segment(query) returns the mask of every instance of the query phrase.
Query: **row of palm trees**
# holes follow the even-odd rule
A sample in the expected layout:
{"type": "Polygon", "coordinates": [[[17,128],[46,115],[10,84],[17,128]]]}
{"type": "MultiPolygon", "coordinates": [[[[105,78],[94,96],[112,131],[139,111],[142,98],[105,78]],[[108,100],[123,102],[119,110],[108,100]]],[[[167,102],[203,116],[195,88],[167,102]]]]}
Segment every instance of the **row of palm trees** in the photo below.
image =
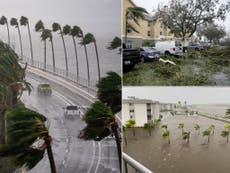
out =
{"type": "MultiPolygon", "coordinates": [[[[41,32],[41,38],[44,43],[44,70],[46,70],[46,65],[47,59],[46,52],[47,50],[46,45],[46,41],[48,38],[51,44],[52,54],[53,67],[53,71],[54,73],[56,69],[55,60],[55,53],[53,41],[53,37],[52,32],[58,32],[58,34],[60,34],[62,40],[65,59],[66,78],[67,77],[68,77],[69,72],[68,65],[68,58],[65,40],[64,36],[71,36],[73,41],[74,49],[76,60],[76,68],[77,80],[79,83],[79,69],[77,45],[77,39],[80,39],[79,45],[80,44],[84,46],[84,47],[87,69],[87,79],[88,87],[90,84],[89,61],[88,56],[87,49],[86,45],[92,43],[94,44],[96,56],[98,72],[98,79],[100,80],[101,76],[100,71],[100,65],[97,45],[96,40],[93,34],[90,33],[84,34],[82,30],[79,26],[74,26],[66,25],[63,27],[58,23],[56,23],[56,22],[52,24],[52,30],[46,28],[41,20],[40,20],[36,23],[35,27],[35,31],[37,32],[41,32]]],[[[34,63],[33,48],[30,27],[28,18],[22,15],[19,21],[15,18],[11,18],[10,23],[10,25],[15,27],[18,31],[19,38],[20,44],[21,58],[23,58],[22,37],[21,38],[20,26],[27,26],[29,38],[30,46],[31,58],[32,64],[34,63]]],[[[2,16],[0,19],[0,24],[2,25],[6,25],[7,30],[8,34],[8,43],[10,46],[10,34],[8,21],[6,17],[2,16]]]]}

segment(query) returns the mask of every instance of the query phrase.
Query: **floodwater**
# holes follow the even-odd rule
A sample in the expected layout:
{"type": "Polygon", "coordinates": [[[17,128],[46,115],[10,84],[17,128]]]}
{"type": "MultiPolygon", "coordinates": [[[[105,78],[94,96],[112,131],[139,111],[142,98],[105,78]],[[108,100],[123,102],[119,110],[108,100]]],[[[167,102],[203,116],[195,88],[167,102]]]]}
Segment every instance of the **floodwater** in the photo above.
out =
{"type": "Polygon", "coordinates": [[[131,129],[128,129],[126,133],[128,142],[128,146],[124,146],[124,152],[126,153],[138,161],[151,170],[155,173],[226,173],[230,168],[229,159],[230,161],[230,143],[226,143],[226,139],[219,135],[223,129],[224,130],[225,123],[201,117],[193,116],[184,116],[182,115],[172,116],[167,113],[165,113],[161,124],[167,124],[170,131],[170,143],[169,145],[167,139],[163,139],[161,135],[162,133],[161,125],[159,127],[152,131],[152,136],[149,136],[148,131],[142,128],[136,128],[136,135],[137,136],[133,137],[131,129]],[[181,133],[181,129],[177,128],[179,123],[184,123],[184,130],[191,132],[190,142],[188,143],[182,139],[181,133]],[[214,134],[211,135],[210,139],[210,143],[207,142],[207,137],[202,136],[202,132],[209,127],[210,123],[216,125],[214,134]],[[199,124],[201,127],[201,131],[200,135],[194,129],[194,124],[199,124]]]}

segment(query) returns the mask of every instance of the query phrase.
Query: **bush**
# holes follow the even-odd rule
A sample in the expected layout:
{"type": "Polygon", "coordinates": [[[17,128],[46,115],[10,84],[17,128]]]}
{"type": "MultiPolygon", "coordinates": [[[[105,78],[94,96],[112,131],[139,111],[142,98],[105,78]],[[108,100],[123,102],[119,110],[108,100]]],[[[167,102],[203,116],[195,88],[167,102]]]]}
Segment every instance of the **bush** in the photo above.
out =
{"type": "Polygon", "coordinates": [[[168,78],[172,77],[176,75],[177,74],[175,73],[180,71],[180,68],[177,66],[169,64],[163,64],[161,65],[155,66],[154,72],[155,70],[156,74],[157,72],[159,76],[164,78],[168,78]]]}

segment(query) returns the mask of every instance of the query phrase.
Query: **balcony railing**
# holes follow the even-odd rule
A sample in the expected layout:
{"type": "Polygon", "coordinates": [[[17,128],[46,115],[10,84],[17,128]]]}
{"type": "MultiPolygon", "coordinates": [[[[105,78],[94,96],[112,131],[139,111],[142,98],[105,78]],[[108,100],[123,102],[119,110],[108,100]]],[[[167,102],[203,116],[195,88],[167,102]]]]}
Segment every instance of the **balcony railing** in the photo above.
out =
{"type": "Polygon", "coordinates": [[[123,163],[124,169],[123,169],[124,171],[122,172],[127,173],[154,173],[148,169],[141,164],[126,154],[124,153],[122,154],[123,158],[123,163]]]}

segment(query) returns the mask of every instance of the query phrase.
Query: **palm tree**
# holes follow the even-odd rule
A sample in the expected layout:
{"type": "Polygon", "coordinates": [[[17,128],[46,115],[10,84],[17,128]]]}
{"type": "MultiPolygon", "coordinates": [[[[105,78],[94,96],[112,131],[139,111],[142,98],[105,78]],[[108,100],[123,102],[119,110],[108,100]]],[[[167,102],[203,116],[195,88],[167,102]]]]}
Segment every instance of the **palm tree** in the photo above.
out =
{"type": "Polygon", "coordinates": [[[216,125],[211,124],[208,128],[208,130],[209,128],[212,133],[213,134],[214,134],[215,126],[216,125]]]}
{"type": "MultiPolygon", "coordinates": [[[[36,23],[35,27],[35,31],[38,32],[43,32],[45,28],[44,29],[44,25],[42,21],[40,20],[36,23]]],[[[42,35],[41,36],[43,42],[44,40],[44,70],[46,70],[46,40],[48,37],[45,38],[45,37],[42,37],[42,35]]],[[[44,36],[46,35],[43,35],[44,36]]]]}
{"type": "Polygon", "coordinates": [[[168,140],[168,144],[170,144],[170,131],[166,129],[166,130],[163,131],[162,136],[165,140],[166,137],[168,140]]]}
{"type": "Polygon", "coordinates": [[[27,17],[23,16],[21,16],[20,20],[20,24],[23,26],[27,26],[29,38],[30,44],[30,48],[31,58],[32,66],[34,64],[33,49],[32,40],[31,35],[29,22],[27,17]]]}
{"type": "Polygon", "coordinates": [[[198,130],[198,135],[200,135],[200,125],[196,124],[195,124],[194,128],[197,132],[198,130]]]}
{"type": "Polygon", "coordinates": [[[128,143],[127,140],[126,131],[126,127],[124,126],[122,126],[123,134],[123,135],[124,140],[126,147],[128,143]]]}
{"type": "Polygon", "coordinates": [[[207,130],[203,131],[203,136],[207,136],[208,138],[208,144],[210,140],[210,136],[211,132],[210,129],[205,129],[207,130]]]}
{"type": "Polygon", "coordinates": [[[125,127],[128,128],[132,128],[133,134],[134,137],[135,135],[135,127],[136,123],[135,119],[128,119],[130,120],[126,121],[125,127]]]}
{"type": "Polygon", "coordinates": [[[8,155],[15,156],[16,160],[16,164],[19,166],[25,165],[31,169],[42,159],[46,149],[50,164],[51,173],[56,173],[56,169],[51,145],[52,139],[49,133],[48,127],[45,124],[47,120],[45,116],[26,108],[16,108],[7,113],[7,117],[8,125],[7,130],[8,138],[7,143],[1,147],[1,155],[8,155]],[[39,140],[43,140],[44,142],[42,146],[36,147],[32,147],[34,143],[39,140]]]}
{"type": "Polygon", "coordinates": [[[144,8],[140,7],[129,7],[126,9],[125,16],[126,21],[125,28],[125,44],[127,44],[127,38],[128,30],[130,29],[137,33],[138,33],[140,32],[136,30],[135,27],[130,24],[128,20],[131,19],[133,20],[135,24],[139,25],[139,21],[137,20],[142,19],[144,19],[144,15],[148,13],[147,12],[144,8]]]}
{"type": "Polygon", "coordinates": [[[227,124],[223,127],[227,129],[228,129],[229,133],[230,131],[230,124],[227,124]]]}
{"type": "Polygon", "coordinates": [[[150,122],[144,124],[144,128],[148,130],[149,134],[150,137],[152,133],[152,129],[156,127],[155,126],[153,122],[154,121],[150,121],[150,122]]]}
{"type": "Polygon", "coordinates": [[[96,55],[97,60],[98,72],[98,80],[100,80],[100,65],[99,61],[98,52],[96,41],[96,40],[93,34],[89,33],[87,33],[83,38],[82,42],[81,43],[81,44],[86,45],[92,43],[94,44],[96,55]]]}
{"type": "Polygon", "coordinates": [[[189,144],[190,135],[190,132],[183,132],[183,138],[185,141],[186,139],[189,144]]]}
{"type": "Polygon", "coordinates": [[[21,56],[22,61],[23,59],[23,54],[22,41],[21,34],[18,22],[16,18],[11,18],[10,22],[11,26],[16,26],[14,27],[18,29],[18,32],[20,44],[21,56]]]}
{"type": "Polygon", "coordinates": [[[110,42],[108,47],[106,48],[110,50],[116,49],[121,47],[122,42],[120,38],[116,36],[116,38],[115,36],[111,42],[110,42]]]}
{"type": "Polygon", "coordinates": [[[53,22],[52,27],[53,32],[55,32],[59,31],[59,33],[61,36],[63,44],[65,58],[66,70],[66,77],[68,77],[68,60],[66,46],[63,34],[63,31],[60,25],[61,24],[55,23],[54,24],[53,22]]]}
{"type": "Polygon", "coordinates": [[[8,35],[8,44],[10,47],[10,34],[8,21],[6,17],[4,16],[3,15],[0,19],[0,25],[5,25],[6,24],[8,35]]]}
{"type": "Polygon", "coordinates": [[[222,131],[221,134],[221,136],[226,138],[228,140],[226,141],[228,144],[229,138],[229,131],[222,131]]]}
{"type": "Polygon", "coordinates": [[[184,123],[180,123],[178,126],[178,129],[181,129],[182,133],[182,137],[183,136],[184,130],[184,123]]]}
{"type": "Polygon", "coordinates": [[[43,41],[47,41],[46,40],[48,37],[51,44],[52,53],[53,67],[53,71],[54,73],[56,68],[55,65],[55,59],[54,50],[53,41],[53,37],[51,32],[52,31],[48,29],[44,29],[42,32],[41,37],[43,41]]]}
{"type": "Polygon", "coordinates": [[[160,127],[163,129],[167,129],[168,128],[167,124],[164,124],[160,127]]]}

